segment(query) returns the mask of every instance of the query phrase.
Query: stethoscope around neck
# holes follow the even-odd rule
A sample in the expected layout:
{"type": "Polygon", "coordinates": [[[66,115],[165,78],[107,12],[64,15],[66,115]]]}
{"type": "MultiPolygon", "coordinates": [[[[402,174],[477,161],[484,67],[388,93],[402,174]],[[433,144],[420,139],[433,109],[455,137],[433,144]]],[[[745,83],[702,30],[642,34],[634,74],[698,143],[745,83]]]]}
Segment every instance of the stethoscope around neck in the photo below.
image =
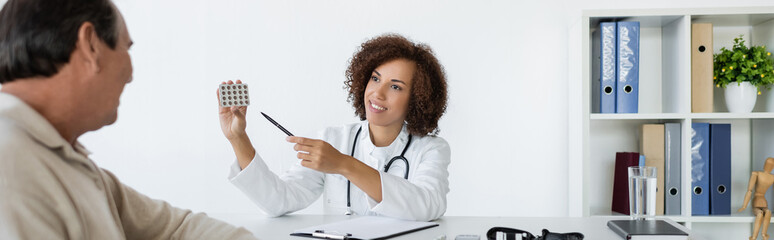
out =
{"type": "MultiPolygon", "coordinates": [[[[408,138],[406,145],[399,156],[393,157],[385,166],[383,171],[387,173],[394,161],[399,160],[403,161],[405,164],[404,179],[408,180],[409,172],[409,162],[404,156],[411,143],[412,137],[409,133],[408,138]]],[[[348,179],[347,184],[347,207],[345,215],[352,215],[351,207],[350,194],[351,183],[348,179]]],[[[353,141],[352,150],[350,156],[354,157],[354,155],[358,138],[362,130],[362,125],[358,130],[353,141]]]]}

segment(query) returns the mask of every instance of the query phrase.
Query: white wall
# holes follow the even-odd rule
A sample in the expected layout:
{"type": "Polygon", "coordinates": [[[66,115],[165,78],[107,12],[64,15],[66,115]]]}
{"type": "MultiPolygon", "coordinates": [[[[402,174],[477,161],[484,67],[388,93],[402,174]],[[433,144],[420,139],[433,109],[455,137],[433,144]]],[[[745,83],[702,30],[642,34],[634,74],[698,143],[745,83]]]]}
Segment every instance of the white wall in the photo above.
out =
{"type": "MultiPolygon", "coordinates": [[[[295,154],[281,132],[260,117],[259,111],[267,112],[297,135],[312,136],[327,126],[349,123],[356,120],[342,88],[347,61],[362,41],[382,33],[396,32],[432,46],[448,74],[450,97],[448,112],[440,122],[441,134],[453,147],[447,215],[486,216],[564,216],[568,214],[568,196],[568,166],[568,131],[569,112],[573,111],[568,95],[579,94],[568,74],[569,67],[577,64],[579,32],[569,30],[579,24],[581,9],[668,8],[772,5],[769,0],[735,2],[715,0],[689,1],[658,0],[629,2],[608,0],[575,1],[565,0],[529,1],[310,1],[255,1],[239,0],[203,1],[116,0],[117,7],[123,12],[135,44],[131,51],[135,68],[134,80],[125,90],[116,124],[83,136],[80,140],[94,153],[91,157],[101,166],[113,172],[125,183],[152,197],[166,200],[177,206],[213,213],[258,212],[257,208],[226,180],[227,170],[234,159],[229,145],[220,132],[214,91],[220,81],[239,78],[251,85],[253,102],[248,114],[248,131],[257,149],[275,172],[281,172],[295,162],[295,154]]],[[[319,201],[302,213],[321,213],[319,201]]]]}

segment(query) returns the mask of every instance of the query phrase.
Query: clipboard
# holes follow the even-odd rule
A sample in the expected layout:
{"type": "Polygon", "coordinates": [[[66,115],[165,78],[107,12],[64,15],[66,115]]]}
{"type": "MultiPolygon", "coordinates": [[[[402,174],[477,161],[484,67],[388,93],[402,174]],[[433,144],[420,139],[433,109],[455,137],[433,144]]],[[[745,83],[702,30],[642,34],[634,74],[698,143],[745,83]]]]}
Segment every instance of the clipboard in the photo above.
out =
{"type": "Polygon", "coordinates": [[[331,223],[299,229],[290,234],[292,236],[326,239],[385,239],[438,226],[438,223],[430,222],[409,221],[383,217],[373,216],[364,216],[357,218],[331,223]]]}

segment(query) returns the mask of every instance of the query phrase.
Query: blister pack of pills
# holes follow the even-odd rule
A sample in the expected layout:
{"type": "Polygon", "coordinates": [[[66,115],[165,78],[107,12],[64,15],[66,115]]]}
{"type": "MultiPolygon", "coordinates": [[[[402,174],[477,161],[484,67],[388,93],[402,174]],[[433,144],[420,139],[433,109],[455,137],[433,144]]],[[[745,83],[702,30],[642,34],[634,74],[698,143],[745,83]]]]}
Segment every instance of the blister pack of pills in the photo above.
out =
{"type": "Polygon", "coordinates": [[[250,102],[248,91],[248,86],[245,84],[222,84],[219,86],[220,98],[220,107],[243,106],[249,106],[250,102]]]}

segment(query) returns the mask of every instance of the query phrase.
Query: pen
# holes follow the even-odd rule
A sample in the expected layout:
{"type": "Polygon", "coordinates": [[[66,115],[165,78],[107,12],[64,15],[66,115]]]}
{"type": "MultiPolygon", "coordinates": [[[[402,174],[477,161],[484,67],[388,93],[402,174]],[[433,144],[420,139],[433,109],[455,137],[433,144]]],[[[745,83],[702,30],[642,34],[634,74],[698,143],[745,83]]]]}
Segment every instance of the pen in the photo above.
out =
{"type": "Polygon", "coordinates": [[[269,121],[277,127],[282,131],[289,136],[295,136],[287,130],[282,126],[270,117],[264,113],[262,112],[260,113],[269,121]]]}

